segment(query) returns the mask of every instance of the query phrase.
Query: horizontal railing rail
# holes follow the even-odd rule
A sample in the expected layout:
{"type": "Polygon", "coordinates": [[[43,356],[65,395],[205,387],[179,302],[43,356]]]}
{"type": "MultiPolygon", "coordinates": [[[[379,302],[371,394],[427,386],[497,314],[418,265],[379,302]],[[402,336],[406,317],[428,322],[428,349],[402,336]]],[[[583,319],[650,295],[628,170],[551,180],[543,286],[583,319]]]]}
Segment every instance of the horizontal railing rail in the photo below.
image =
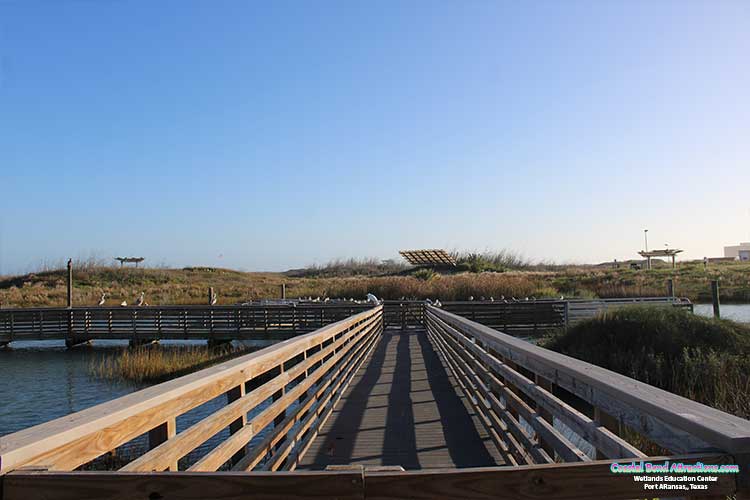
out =
{"type": "Polygon", "coordinates": [[[177,470],[179,460],[227,428],[230,433],[196,462],[185,464],[191,471],[214,471],[223,467],[251,469],[259,464],[269,469],[294,468],[296,461],[313,438],[352,376],[382,332],[382,306],[378,306],[318,330],[180,378],[151,387],[77,413],[0,438],[0,475],[24,466],[67,472],[86,465],[95,466],[96,460],[147,432],[149,449],[122,467],[123,471],[152,471],[177,470]],[[180,416],[225,394],[226,404],[185,429],[176,429],[176,419],[180,416]]]}

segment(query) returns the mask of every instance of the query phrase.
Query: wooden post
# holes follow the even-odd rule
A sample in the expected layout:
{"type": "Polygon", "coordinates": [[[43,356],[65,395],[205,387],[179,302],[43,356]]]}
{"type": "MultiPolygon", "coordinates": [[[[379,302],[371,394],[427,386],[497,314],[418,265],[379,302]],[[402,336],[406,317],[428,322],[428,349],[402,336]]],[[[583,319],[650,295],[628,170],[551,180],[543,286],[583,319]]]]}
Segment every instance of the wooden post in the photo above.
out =
{"type": "Polygon", "coordinates": [[[668,280],[667,278],[667,296],[670,297],[674,297],[674,283],[673,278],[669,278],[668,280]]]}
{"type": "Polygon", "coordinates": [[[72,309],[73,303],[72,289],[73,283],[73,276],[72,259],[69,259],[67,263],[67,307],[72,309]]]}
{"type": "Polygon", "coordinates": [[[286,287],[285,283],[282,283],[280,286],[281,300],[286,299],[286,287]]]}
{"type": "MultiPolygon", "coordinates": [[[[148,432],[148,442],[149,450],[153,449],[176,435],[176,421],[174,417],[172,417],[162,424],[156,427],[148,432]]],[[[177,461],[175,461],[169,465],[168,470],[171,471],[178,471],[178,466],[177,461]]]]}
{"type": "Polygon", "coordinates": [[[720,311],[719,288],[719,280],[711,280],[711,288],[713,308],[714,318],[720,318],[720,311]]]}
{"type": "Polygon", "coordinates": [[[208,304],[211,305],[213,298],[214,293],[214,289],[213,287],[209,287],[208,290],[208,304]]]}
{"type": "MultiPolygon", "coordinates": [[[[226,393],[227,397],[227,404],[231,404],[232,402],[245,396],[246,392],[246,384],[243,383],[231,389],[226,393]]],[[[246,413],[243,413],[242,415],[231,423],[229,427],[230,435],[235,433],[247,424],[246,413]]],[[[231,463],[234,464],[238,462],[246,453],[246,447],[244,446],[231,458],[231,463]]]]}

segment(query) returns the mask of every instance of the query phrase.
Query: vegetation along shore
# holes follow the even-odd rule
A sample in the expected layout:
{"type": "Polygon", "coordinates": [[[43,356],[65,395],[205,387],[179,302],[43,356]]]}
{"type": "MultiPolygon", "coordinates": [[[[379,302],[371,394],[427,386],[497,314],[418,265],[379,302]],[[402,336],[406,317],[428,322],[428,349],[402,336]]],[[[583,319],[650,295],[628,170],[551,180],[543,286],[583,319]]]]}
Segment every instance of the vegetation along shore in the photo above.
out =
{"type": "MultiPolygon", "coordinates": [[[[280,273],[244,272],[218,268],[194,267],[177,269],[155,268],[120,268],[95,262],[75,263],[74,304],[94,305],[106,291],[106,305],[118,305],[123,301],[130,303],[143,291],[149,304],[205,304],[208,286],[218,291],[218,304],[231,304],[244,301],[278,297],[281,283],[285,284],[288,297],[362,298],[369,292],[386,299],[415,298],[419,299],[466,300],[470,297],[564,297],[599,298],[666,295],[666,279],[674,278],[676,294],[696,302],[710,302],[710,281],[718,278],[722,302],[750,303],[750,264],[737,262],[710,264],[706,270],[701,262],[679,263],[675,269],[658,262],[653,270],[636,270],[623,263],[616,269],[611,265],[559,265],[530,262],[512,253],[500,252],[494,254],[460,253],[457,267],[449,272],[412,268],[392,261],[360,260],[343,261],[280,273]]],[[[66,304],[65,269],[48,269],[17,276],[0,277],[0,307],[62,306],[66,304]]]]}

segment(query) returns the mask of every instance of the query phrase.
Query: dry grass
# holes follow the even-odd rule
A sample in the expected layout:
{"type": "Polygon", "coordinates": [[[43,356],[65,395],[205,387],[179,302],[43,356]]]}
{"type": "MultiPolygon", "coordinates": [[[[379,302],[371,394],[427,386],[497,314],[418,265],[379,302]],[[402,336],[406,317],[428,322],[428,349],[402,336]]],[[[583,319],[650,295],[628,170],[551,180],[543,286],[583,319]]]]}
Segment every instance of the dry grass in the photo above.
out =
{"type": "MultiPolygon", "coordinates": [[[[124,300],[130,303],[144,290],[147,302],[153,305],[207,303],[207,287],[215,287],[221,305],[265,298],[279,298],[281,284],[285,282],[288,297],[364,298],[368,291],[386,299],[413,298],[438,298],[443,301],[504,295],[508,297],[600,297],[665,296],[667,278],[674,277],[676,294],[701,302],[710,301],[710,280],[720,278],[722,301],[750,302],[750,265],[743,263],[712,265],[707,271],[699,264],[685,263],[676,269],[662,268],[646,271],[588,266],[573,266],[544,270],[443,274],[419,271],[409,275],[369,276],[317,276],[297,277],[279,273],[249,273],[223,269],[201,268],[169,269],[145,269],[102,267],[86,264],[74,273],[74,303],[78,305],[95,305],[103,291],[108,293],[107,305],[116,305],[124,300]]],[[[66,302],[65,270],[48,270],[21,276],[0,278],[0,307],[64,306],[66,302]]]]}
{"type": "Polygon", "coordinates": [[[95,377],[116,381],[129,381],[137,384],[144,383],[155,383],[186,374],[239,355],[247,353],[254,350],[245,346],[233,346],[228,344],[216,347],[202,346],[162,346],[157,344],[124,349],[114,355],[105,357],[92,362],[89,368],[90,374],[95,377]]]}

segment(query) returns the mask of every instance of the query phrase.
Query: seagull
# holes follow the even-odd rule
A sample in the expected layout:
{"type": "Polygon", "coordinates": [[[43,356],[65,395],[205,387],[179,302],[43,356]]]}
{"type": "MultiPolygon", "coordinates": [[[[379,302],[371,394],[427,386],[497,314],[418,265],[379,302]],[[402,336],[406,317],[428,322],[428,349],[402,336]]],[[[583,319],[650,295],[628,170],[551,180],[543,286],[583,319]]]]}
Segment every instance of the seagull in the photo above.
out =
{"type": "Polygon", "coordinates": [[[216,305],[218,298],[218,294],[214,291],[212,294],[211,298],[210,305],[216,305]]]}
{"type": "Polygon", "coordinates": [[[433,302],[428,298],[424,300],[426,301],[425,302],[429,305],[433,305],[433,302]]]}
{"type": "Polygon", "coordinates": [[[328,303],[330,300],[329,296],[328,298],[327,296],[324,300],[324,303],[328,303]]]}
{"type": "Polygon", "coordinates": [[[120,305],[122,307],[126,307],[128,305],[126,301],[122,301],[120,305]]]}
{"type": "Polygon", "coordinates": [[[500,300],[505,301],[505,297],[506,296],[502,295],[500,296],[500,300]]]}
{"type": "Polygon", "coordinates": [[[496,301],[495,300],[493,296],[491,296],[489,300],[492,302],[496,301]]]}
{"type": "Polygon", "coordinates": [[[106,293],[102,293],[101,297],[97,305],[99,306],[103,306],[105,304],[106,300],[106,293]]]}
{"type": "Polygon", "coordinates": [[[136,298],[135,305],[138,306],[143,306],[145,301],[145,292],[141,292],[141,293],[137,300],[136,298]]]}
{"type": "Polygon", "coordinates": [[[379,302],[378,298],[373,294],[368,292],[366,297],[368,302],[370,302],[374,304],[378,304],[379,302]]]}
{"type": "Polygon", "coordinates": [[[435,303],[434,304],[435,307],[441,307],[442,305],[439,300],[440,299],[436,299],[435,303]]]}
{"type": "Polygon", "coordinates": [[[468,300],[471,301],[475,300],[474,299],[473,295],[471,296],[469,296],[468,300]]]}

